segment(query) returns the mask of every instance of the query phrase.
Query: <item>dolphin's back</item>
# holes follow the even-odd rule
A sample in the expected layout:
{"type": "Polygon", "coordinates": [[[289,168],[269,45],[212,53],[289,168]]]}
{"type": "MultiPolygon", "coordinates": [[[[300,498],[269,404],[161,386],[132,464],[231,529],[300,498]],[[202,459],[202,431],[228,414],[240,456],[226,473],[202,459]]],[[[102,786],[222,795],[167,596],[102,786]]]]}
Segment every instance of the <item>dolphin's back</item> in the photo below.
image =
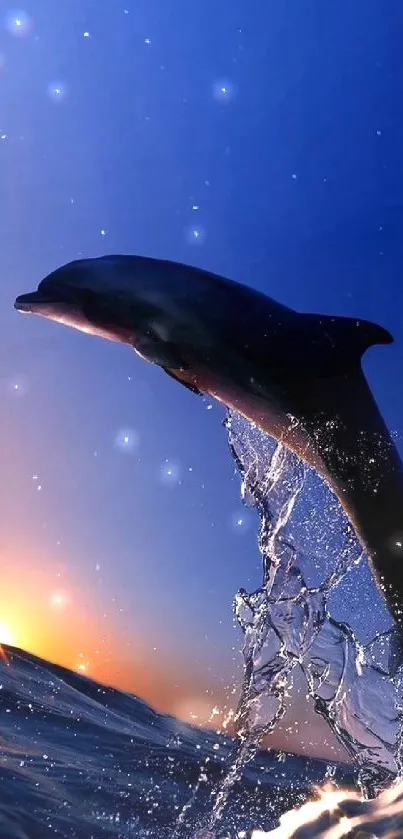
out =
{"type": "Polygon", "coordinates": [[[190,321],[198,320],[223,348],[253,365],[259,378],[267,378],[278,383],[292,379],[306,380],[338,375],[357,367],[364,352],[372,345],[390,343],[393,339],[389,332],[382,327],[365,320],[335,316],[299,313],[255,289],[206,270],[171,261],[132,255],[111,255],[98,258],[114,275],[118,268],[119,278],[125,277],[128,289],[135,283],[137,289],[140,276],[145,295],[156,288],[188,313],[190,321]]]}
{"type": "Polygon", "coordinates": [[[143,289],[151,288],[157,283],[159,288],[172,297],[211,303],[218,312],[223,310],[228,304],[233,303],[235,294],[239,305],[243,303],[257,318],[262,305],[266,306],[265,317],[285,316],[295,311],[259,291],[234,280],[223,277],[207,270],[168,260],[140,256],[124,255],[107,255],[94,260],[102,262],[105,266],[110,266],[111,272],[118,270],[120,279],[125,275],[128,290],[134,286],[138,289],[139,275],[143,277],[143,289]]]}
{"type": "Polygon", "coordinates": [[[257,373],[266,371],[270,380],[279,382],[297,379],[303,381],[342,374],[358,367],[363,354],[371,345],[392,343],[393,339],[389,332],[381,326],[366,320],[347,317],[300,313],[253,288],[204,270],[162,260],[159,265],[170,293],[174,294],[176,288],[182,299],[194,301],[201,320],[211,332],[215,332],[223,346],[234,351],[254,366],[257,373]]]}
{"type": "MultiPolygon", "coordinates": [[[[79,260],[64,267],[41,282],[42,287],[52,282],[52,278],[75,267],[83,267],[81,281],[84,286],[94,271],[98,286],[112,296],[133,297],[138,307],[140,298],[157,307],[161,303],[188,323],[190,336],[204,332],[207,345],[214,346],[217,358],[221,349],[224,355],[254,367],[258,380],[279,384],[291,380],[305,381],[342,374],[359,365],[362,354],[370,346],[376,343],[390,343],[393,339],[385,329],[367,321],[343,317],[299,313],[253,288],[202,269],[171,261],[134,255],[111,254],[89,260],[79,260]]],[[[183,337],[186,331],[179,328],[178,336],[183,337]]],[[[75,283],[81,274],[75,272],[75,283]]]]}

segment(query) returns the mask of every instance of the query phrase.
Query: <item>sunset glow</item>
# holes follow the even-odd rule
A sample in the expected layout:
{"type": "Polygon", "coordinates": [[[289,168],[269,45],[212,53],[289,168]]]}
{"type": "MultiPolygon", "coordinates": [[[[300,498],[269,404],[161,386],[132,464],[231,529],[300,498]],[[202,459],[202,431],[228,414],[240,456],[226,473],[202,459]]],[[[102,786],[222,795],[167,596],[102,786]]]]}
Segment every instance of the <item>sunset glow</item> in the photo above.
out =
{"type": "MultiPolygon", "coordinates": [[[[215,729],[226,728],[226,722],[235,711],[237,700],[237,689],[228,696],[226,689],[217,684],[206,692],[207,676],[201,671],[197,674],[188,667],[188,663],[162,647],[158,652],[150,642],[146,632],[142,635],[122,619],[118,602],[106,612],[105,599],[95,577],[90,585],[84,576],[70,568],[68,557],[56,563],[50,559],[20,559],[18,565],[3,556],[2,585],[0,595],[0,656],[4,662],[8,663],[7,646],[15,646],[51,662],[69,669],[83,676],[141,697],[158,711],[172,714],[193,724],[206,726],[215,729]]],[[[288,735],[280,730],[271,736],[271,746],[281,748],[288,735]]],[[[305,706],[296,706],[295,715],[305,713],[305,706]]],[[[306,749],[315,750],[309,738],[306,749]]],[[[98,565],[94,563],[94,575],[98,574],[98,565]]],[[[327,747],[325,743],[322,750],[316,750],[322,755],[327,747]]],[[[333,753],[343,755],[342,749],[337,753],[333,745],[333,753]]]]}
{"type": "MultiPolygon", "coordinates": [[[[89,586],[80,576],[69,571],[67,564],[42,560],[41,562],[20,560],[18,566],[4,557],[0,598],[0,646],[14,646],[83,675],[141,696],[159,710],[177,713],[185,718],[199,723],[208,721],[211,711],[210,703],[202,698],[202,684],[198,684],[194,693],[192,683],[177,670],[176,663],[165,655],[159,658],[150,648],[146,638],[134,637],[118,622],[119,612],[117,608],[106,614],[101,591],[95,585],[89,586]]],[[[3,660],[7,660],[7,651],[0,651],[3,660]]]]}
{"type": "Polygon", "coordinates": [[[89,608],[89,593],[76,581],[72,580],[63,566],[42,562],[39,568],[35,564],[21,563],[17,566],[5,562],[2,577],[2,588],[0,596],[0,644],[18,646],[26,651],[83,673],[88,671],[88,663],[97,648],[101,651],[96,677],[107,681],[109,676],[107,663],[111,656],[107,654],[106,628],[101,607],[94,596],[89,608]]]}
{"type": "Polygon", "coordinates": [[[7,645],[12,645],[16,643],[16,639],[15,634],[9,625],[4,623],[0,622],[0,644],[7,645]]]}

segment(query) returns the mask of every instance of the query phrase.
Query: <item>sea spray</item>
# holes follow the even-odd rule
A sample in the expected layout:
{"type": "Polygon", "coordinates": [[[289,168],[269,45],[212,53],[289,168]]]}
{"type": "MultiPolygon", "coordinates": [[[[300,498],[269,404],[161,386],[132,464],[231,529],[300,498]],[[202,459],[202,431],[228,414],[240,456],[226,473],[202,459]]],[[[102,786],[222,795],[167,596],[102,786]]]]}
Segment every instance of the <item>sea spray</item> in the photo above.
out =
{"type": "Polygon", "coordinates": [[[229,445],[242,479],[242,496],[244,503],[257,509],[260,520],[259,546],[263,564],[262,585],[251,594],[241,589],[235,597],[234,610],[243,634],[244,679],[237,714],[237,743],[226,774],[216,794],[210,817],[201,835],[212,836],[221,818],[231,790],[240,777],[245,763],[254,757],[264,738],[272,732],[284,714],[295,670],[303,672],[307,695],[313,699],[316,712],[323,717],[360,771],[360,794],[365,799],[388,787],[401,772],[402,760],[401,716],[402,698],[402,671],[395,628],[377,635],[367,644],[360,642],[349,625],[333,619],[329,611],[329,598],[351,569],[363,560],[360,547],[340,508],[329,491],[321,523],[324,530],[337,534],[336,547],[331,547],[332,539],[322,540],[323,557],[310,550],[309,504],[297,514],[300,500],[304,498],[307,470],[296,456],[235,413],[229,413],[226,423],[229,445]],[[302,527],[308,550],[301,550],[298,534],[302,527]]]}
{"type": "Polygon", "coordinates": [[[315,799],[308,802],[300,808],[285,813],[281,818],[279,827],[270,832],[252,831],[252,839],[343,839],[400,839],[403,835],[403,783],[396,783],[372,800],[364,800],[356,790],[341,790],[326,788],[318,791],[315,799]]]}

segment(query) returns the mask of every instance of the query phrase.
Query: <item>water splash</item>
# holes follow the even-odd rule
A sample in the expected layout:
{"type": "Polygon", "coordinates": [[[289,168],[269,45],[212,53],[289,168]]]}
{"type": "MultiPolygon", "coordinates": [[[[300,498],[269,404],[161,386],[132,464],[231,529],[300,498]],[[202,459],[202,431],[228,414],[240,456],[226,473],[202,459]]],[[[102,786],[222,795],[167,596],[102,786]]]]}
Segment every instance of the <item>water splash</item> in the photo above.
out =
{"type": "Polygon", "coordinates": [[[317,799],[306,803],[301,808],[287,812],[280,820],[280,827],[268,833],[257,831],[252,832],[252,839],[342,839],[342,837],[360,839],[399,839],[403,834],[403,783],[393,785],[372,801],[365,801],[355,790],[339,790],[327,788],[318,791],[317,799]]]}
{"type": "MultiPolygon", "coordinates": [[[[236,596],[234,605],[236,617],[244,635],[244,679],[237,714],[237,746],[228,773],[220,785],[204,835],[211,836],[223,813],[230,791],[241,775],[243,766],[255,755],[264,737],[272,732],[284,714],[295,673],[303,673],[307,695],[313,699],[316,712],[324,718],[359,770],[361,794],[365,799],[388,787],[398,775],[402,776],[402,739],[401,735],[402,675],[396,628],[378,635],[365,644],[360,642],[349,625],[333,619],[329,611],[329,600],[335,589],[362,559],[362,552],[342,510],[329,491],[325,509],[321,510],[319,526],[322,536],[315,554],[315,534],[304,493],[309,475],[303,463],[292,453],[236,414],[230,413],[226,422],[230,448],[242,478],[242,496],[245,504],[256,509],[260,518],[259,546],[263,563],[262,585],[251,594],[241,589],[236,596]]],[[[335,831],[331,839],[344,834],[335,831]]]]}

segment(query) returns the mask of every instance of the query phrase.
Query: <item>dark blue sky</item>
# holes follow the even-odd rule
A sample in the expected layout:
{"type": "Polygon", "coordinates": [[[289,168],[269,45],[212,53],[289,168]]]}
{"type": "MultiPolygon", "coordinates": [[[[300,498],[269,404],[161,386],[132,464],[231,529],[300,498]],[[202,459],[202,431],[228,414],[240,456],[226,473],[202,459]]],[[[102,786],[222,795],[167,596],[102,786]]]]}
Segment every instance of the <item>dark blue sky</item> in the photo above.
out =
{"type": "MultiPolygon", "coordinates": [[[[181,702],[239,674],[240,632],[232,627],[231,602],[238,586],[255,587],[261,579],[254,518],[243,512],[219,408],[197,399],[128,350],[37,319],[20,318],[12,309],[15,295],[33,289],[46,273],[72,258],[118,252],[139,253],[190,262],[249,284],[300,310],[354,315],[379,321],[395,335],[395,346],[370,350],[364,366],[388,424],[401,435],[403,410],[402,258],[403,254],[403,12],[400,0],[262,0],[254,2],[131,0],[70,0],[55,7],[46,0],[33,0],[18,8],[4,6],[0,23],[0,173],[1,195],[0,250],[0,420],[2,465],[0,551],[7,582],[0,597],[0,620],[20,644],[75,665],[80,651],[92,673],[139,691],[179,713],[181,702]],[[87,621],[88,638],[68,640],[79,620],[87,621]],[[174,701],[171,681],[180,684],[174,701]]],[[[374,599],[367,583],[351,605],[365,624],[374,599]]]]}

